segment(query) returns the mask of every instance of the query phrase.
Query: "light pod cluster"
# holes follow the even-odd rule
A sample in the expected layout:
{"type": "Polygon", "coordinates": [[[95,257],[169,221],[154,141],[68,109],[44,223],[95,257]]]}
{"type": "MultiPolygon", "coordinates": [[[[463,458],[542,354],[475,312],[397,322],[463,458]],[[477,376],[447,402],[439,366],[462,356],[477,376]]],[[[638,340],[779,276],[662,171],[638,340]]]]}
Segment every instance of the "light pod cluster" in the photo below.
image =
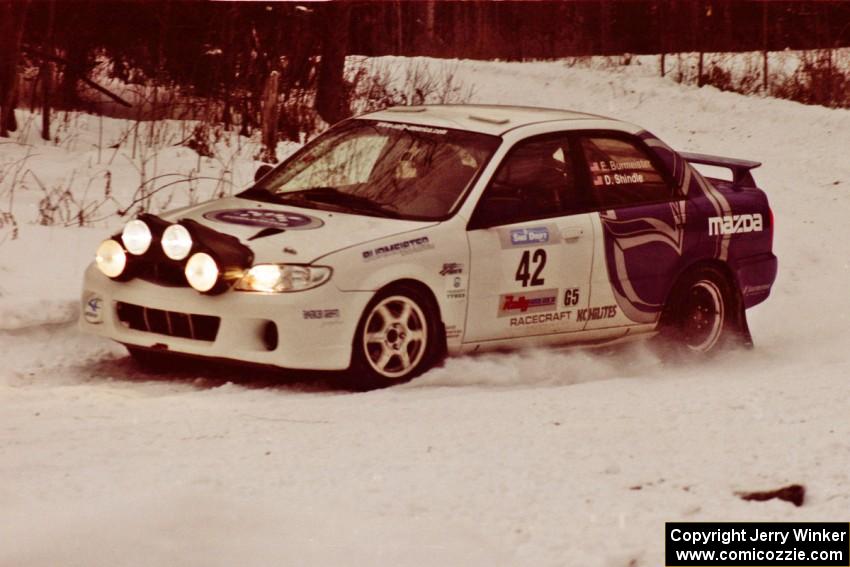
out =
{"type": "Polygon", "coordinates": [[[96,265],[104,275],[117,280],[128,280],[144,269],[144,263],[170,262],[185,262],[183,270],[186,281],[192,288],[203,293],[220,293],[235,283],[235,289],[242,291],[277,293],[307,290],[321,285],[330,279],[332,272],[331,267],[294,264],[253,264],[253,252],[236,238],[216,231],[191,220],[182,220],[175,225],[148,213],[128,222],[121,233],[101,243],[96,252],[96,265]]]}
{"type": "MultiPolygon", "coordinates": [[[[101,243],[96,252],[96,264],[103,274],[114,279],[125,277],[134,257],[149,255],[155,257],[160,253],[170,260],[181,261],[188,258],[195,243],[189,230],[181,224],[170,224],[152,215],[141,215],[140,218],[129,221],[125,226],[120,236],[108,239],[101,243]],[[160,251],[153,250],[152,245],[158,236],[160,251]]],[[[190,286],[201,292],[207,292],[214,288],[218,281],[220,273],[215,259],[207,252],[197,252],[186,262],[184,273],[190,286]]]]}

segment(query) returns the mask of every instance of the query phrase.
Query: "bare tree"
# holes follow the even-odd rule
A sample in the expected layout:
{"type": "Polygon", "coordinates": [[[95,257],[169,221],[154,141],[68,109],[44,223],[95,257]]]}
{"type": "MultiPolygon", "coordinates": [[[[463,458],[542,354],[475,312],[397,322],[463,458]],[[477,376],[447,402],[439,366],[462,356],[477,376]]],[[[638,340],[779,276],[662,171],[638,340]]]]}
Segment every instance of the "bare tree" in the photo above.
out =
{"type": "Polygon", "coordinates": [[[262,119],[262,136],[264,148],[261,158],[262,161],[268,163],[278,163],[276,152],[278,133],[278,105],[279,83],[279,71],[272,71],[267,80],[264,92],[264,97],[262,119]]]}
{"type": "Polygon", "coordinates": [[[0,136],[4,137],[8,136],[8,132],[16,130],[17,126],[14,111],[17,104],[18,90],[18,75],[17,70],[28,2],[24,2],[9,0],[0,0],[0,136]]]}
{"type": "MultiPolygon", "coordinates": [[[[53,70],[54,67],[51,59],[43,58],[40,71],[42,90],[42,126],[41,137],[45,140],[50,140],[50,121],[51,105],[53,70]]],[[[49,0],[48,5],[48,18],[46,35],[45,40],[45,52],[49,55],[53,55],[54,45],[55,5],[55,0],[49,0]]]]}
{"type": "Polygon", "coordinates": [[[344,67],[348,44],[351,5],[347,2],[330,2],[324,6],[324,23],[325,31],[322,47],[316,98],[316,109],[321,117],[328,123],[333,124],[349,116],[350,110],[347,98],[344,77],[344,67]]]}

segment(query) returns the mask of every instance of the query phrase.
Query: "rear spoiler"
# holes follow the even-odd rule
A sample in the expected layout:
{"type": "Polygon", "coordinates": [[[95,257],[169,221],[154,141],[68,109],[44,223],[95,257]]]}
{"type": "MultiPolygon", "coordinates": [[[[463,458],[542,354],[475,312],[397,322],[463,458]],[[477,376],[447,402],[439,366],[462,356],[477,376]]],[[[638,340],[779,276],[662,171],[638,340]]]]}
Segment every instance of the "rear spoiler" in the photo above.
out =
{"type": "Polygon", "coordinates": [[[682,152],[678,154],[689,163],[693,163],[726,168],[732,171],[733,177],[732,184],[736,187],[756,187],[755,183],[750,171],[762,165],[761,162],[694,153],[682,152]]]}

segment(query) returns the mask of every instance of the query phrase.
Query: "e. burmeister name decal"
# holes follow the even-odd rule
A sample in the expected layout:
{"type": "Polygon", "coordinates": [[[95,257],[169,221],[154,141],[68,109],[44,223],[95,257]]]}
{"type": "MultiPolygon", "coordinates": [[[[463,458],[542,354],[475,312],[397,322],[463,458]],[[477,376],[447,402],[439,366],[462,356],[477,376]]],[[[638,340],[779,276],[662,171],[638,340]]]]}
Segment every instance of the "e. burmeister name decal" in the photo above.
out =
{"type": "Polygon", "coordinates": [[[381,246],[368,250],[362,251],[362,257],[364,261],[370,261],[383,258],[394,255],[407,255],[435,247],[430,241],[429,237],[424,236],[390,244],[381,246]]]}

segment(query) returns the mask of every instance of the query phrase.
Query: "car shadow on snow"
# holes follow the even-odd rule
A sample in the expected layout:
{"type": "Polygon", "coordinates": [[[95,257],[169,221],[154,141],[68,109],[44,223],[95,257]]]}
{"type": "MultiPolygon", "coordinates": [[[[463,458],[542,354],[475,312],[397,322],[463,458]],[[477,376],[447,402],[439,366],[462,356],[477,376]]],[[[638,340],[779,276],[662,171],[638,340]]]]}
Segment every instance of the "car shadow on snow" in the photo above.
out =
{"type": "Polygon", "coordinates": [[[297,393],[349,392],[354,390],[346,385],[346,379],[341,373],[282,369],[257,365],[249,365],[223,360],[213,361],[175,356],[164,360],[151,360],[139,361],[130,356],[97,360],[81,365],[80,372],[94,381],[100,380],[121,381],[140,383],[151,382],[186,386],[193,389],[213,389],[232,384],[248,389],[266,389],[297,393]]]}
{"type": "MultiPolygon", "coordinates": [[[[744,362],[750,358],[748,349],[731,349],[713,360],[682,359],[649,347],[642,340],[627,343],[580,347],[514,350],[452,357],[410,382],[397,385],[391,389],[463,387],[515,388],[568,386],[589,382],[628,378],[656,378],[686,376],[694,372],[728,367],[729,359],[744,362]]],[[[174,355],[164,358],[157,356],[147,360],[138,360],[130,356],[104,358],[79,365],[80,374],[92,381],[124,381],[130,383],[155,383],[202,390],[234,385],[248,389],[261,389],[291,393],[357,393],[365,390],[357,384],[356,378],[342,372],[290,370],[218,359],[213,360],[174,355]]]]}

